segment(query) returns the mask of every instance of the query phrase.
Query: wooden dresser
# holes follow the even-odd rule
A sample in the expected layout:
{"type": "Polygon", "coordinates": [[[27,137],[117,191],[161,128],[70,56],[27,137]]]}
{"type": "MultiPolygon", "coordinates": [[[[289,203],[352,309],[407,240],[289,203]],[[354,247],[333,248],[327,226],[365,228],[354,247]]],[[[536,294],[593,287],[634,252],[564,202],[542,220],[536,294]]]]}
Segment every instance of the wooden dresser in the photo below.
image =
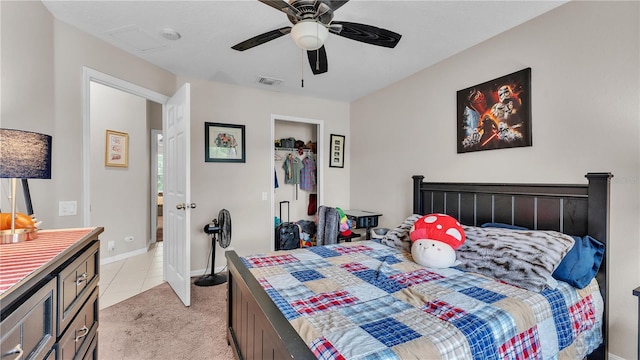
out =
{"type": "Polygon", "coordinates": [[[50,360],[97,359],[98,302],[99,262],[99,252],[100,244],[98,236],[103,232],[103,228],[91,228],[55,230],[41,230],[37,239],[20,243],[0,245],[0,358],[4,360],[43,359],[50,360]]]}

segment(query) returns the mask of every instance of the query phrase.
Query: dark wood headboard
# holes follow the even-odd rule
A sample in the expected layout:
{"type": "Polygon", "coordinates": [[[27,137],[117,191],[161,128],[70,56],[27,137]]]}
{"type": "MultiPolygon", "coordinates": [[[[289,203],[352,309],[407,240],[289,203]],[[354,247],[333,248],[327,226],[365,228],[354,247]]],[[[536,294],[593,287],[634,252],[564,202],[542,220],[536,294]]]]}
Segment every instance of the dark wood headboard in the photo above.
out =
{"type": "MultiPolygon", "coordinates": [[[[553,230],[576,236],[590,235],[606,245],[609,237],[609,203],[610,179],[614,176],[609,173],[587,173],[588,184],[524,184],[456,183],[424,182],[424,176],[418,175],[413,176],[413,214],[446,213],[465,225],[476,226],[489,222],[497,222],[520,226],[536,230],[553,230]]],[[[608,352],[607,340],[608,336],[608,284],[607,280],[608,250],[597,276],[601,293],[605,301],[604,320],[604,344],[587,358],[591,359],[606,359],[608,352]]]]}

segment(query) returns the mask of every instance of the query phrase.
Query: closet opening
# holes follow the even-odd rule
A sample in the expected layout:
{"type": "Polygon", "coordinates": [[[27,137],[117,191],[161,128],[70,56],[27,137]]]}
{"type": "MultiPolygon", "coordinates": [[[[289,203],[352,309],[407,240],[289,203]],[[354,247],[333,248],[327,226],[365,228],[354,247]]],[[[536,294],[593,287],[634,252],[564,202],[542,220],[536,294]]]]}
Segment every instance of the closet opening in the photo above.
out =
{"type": "MultiPolygon", "coordinates": [[[[315,224],[315,219],[318,207],[323,204],[323,175],[322,163],[323,124],[322,120],[305,119],[280,116],[273,116],[272,121],[272,136],[273,142],[272,153],[273,173],[271,204],[274,228],[281,222],[295,222],[301,225],[303,242],[308,237],[310,241],[315,233],[312,228],[315,224]]],[[[271,249],[275,248],[275,239],[272,231],[271,249]]]]}

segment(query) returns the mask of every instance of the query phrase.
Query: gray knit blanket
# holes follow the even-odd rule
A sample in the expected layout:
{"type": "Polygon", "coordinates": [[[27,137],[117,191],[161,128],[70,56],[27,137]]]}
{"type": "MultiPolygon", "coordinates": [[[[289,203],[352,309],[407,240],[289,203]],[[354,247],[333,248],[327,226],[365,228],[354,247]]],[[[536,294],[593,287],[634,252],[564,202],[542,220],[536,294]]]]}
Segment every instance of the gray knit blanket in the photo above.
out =
{"type": "Polygon", "coordinates": [[[321,246],[321,245],[336,244],[339,232],[340,215],[336,209],[332,207],[320,206],[318,209],[318,221],[316,237],[316,245],[321,246]]]}
{"type": "Polygon", "coordinates": [[[412,244],[410,239],[410,235],[409,233],[414,224],[422,215],[417,214],[413,214],[408,217],[399,225],[395,228],[387,232],[380,241],[382,244],[409,252],[411,252],[411,248],[412,244]]]}
{"type": "Polygon", "coordinates": [[[553,282],[552,274],[568,251],[572,248],[574,241],[572,237],[558,232],[552,231],[514,230],[509,229],[473,227],[463,225],[466,237],[465,243],[456,252],[457,258],[461,263],[457,268],[485,275],[519,287],[539,292],[548,287],[553,287],[553,282]]]}

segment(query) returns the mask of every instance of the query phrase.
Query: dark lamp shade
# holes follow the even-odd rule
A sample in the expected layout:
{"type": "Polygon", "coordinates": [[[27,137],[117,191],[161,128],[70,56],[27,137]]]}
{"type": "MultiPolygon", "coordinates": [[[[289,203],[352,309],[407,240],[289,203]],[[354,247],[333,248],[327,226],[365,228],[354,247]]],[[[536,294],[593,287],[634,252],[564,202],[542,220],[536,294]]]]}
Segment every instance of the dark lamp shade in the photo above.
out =
{"type": "Polygon", "coordinates": [[[26,131],[10,129],[0,129],[0,178],[35,179],[51,179],[51,158],[52,136],[26,131]]]}

